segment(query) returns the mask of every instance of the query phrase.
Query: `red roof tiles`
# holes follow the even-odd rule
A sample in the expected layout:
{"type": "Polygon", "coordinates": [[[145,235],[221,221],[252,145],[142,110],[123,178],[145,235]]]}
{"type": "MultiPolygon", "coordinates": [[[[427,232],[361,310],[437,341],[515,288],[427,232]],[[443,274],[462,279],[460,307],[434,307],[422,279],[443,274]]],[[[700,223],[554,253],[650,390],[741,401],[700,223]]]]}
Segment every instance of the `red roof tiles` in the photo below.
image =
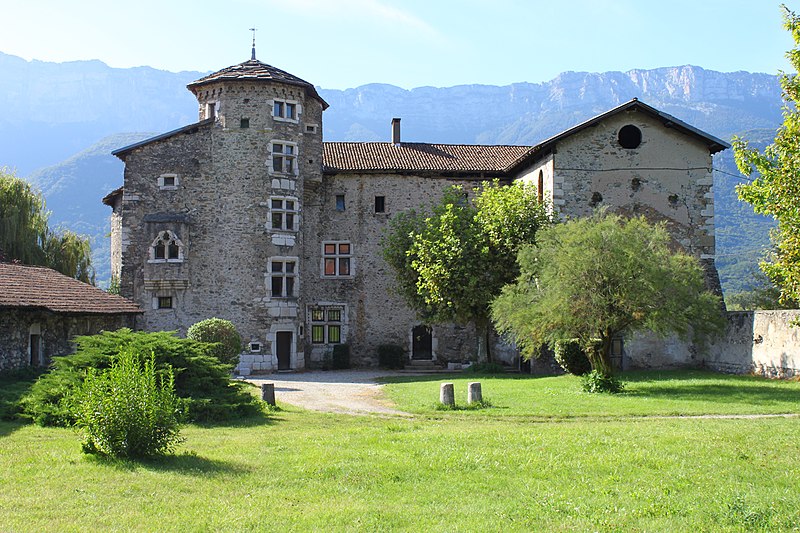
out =
{"type": "Polygon", "coordinates": [[[142,309],[136,304],[120,296],[110,294],[102,290],[59,273],[49,268],[5,263],[0,263],[0,308],[22,308],[44,309],[55,312],[66,313],[101,314],[126,314],[141,313],[142,309]]]}
{"type": "Polygon", "coordinates": [[[365,172],[398,171],[473,173],[504,173],[509,169],[531,150],[531,146],[474,145],[459,145],[416,143],[370,143],[348,142],[326,142],[323,149],[324,171],[328,173],[361,171],[365,172]]]}

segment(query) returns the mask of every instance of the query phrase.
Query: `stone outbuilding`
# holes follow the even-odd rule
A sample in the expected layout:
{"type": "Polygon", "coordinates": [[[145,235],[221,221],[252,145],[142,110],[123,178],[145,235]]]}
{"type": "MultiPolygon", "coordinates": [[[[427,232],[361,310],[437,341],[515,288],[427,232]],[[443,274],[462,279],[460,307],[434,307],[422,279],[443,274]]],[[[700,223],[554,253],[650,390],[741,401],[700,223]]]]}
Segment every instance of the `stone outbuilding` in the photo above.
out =
{"type": "MultiPolygon", "coordinates": [[[[450,185],[472,186],[493,178],[507,184],[520,180],[534,183],[540,194],[564,217],[583,217],[597,207],[665,222],[676,245],[704,262],[709,287],[720,292],[714,259],[712,156],[729,144],[634,99],[534,146],[453,145],[403,142],[399,119],[394,120],[386,143],[323,142],[323,112],[328,106],[311,83],[255,59],[255,50],[250,60],[211,74],[187,86],[198,99],[198,122],[114,151],[125,163],[124,186],[103,199],[112,209],[112,275],[119,281],[120,291],[144,308],[143,329],[185,331],[192,323],[215,316],[233,321],[246,342],[238,371],[248,373],[324,366],[336,345],[349,344],[354,365],[376,365],[378,345],[388,343],[403,346],[409,359],[441,362],[466,360],[474,354],[475,331],[455,324],[427,327],[392,290],[393,274],[381,257],[381,236],[393,214],[436,202],[450,185]]],[[[628,358],[648,357],[653,346],[639,342],[629,345],[628,358]]],[[[514,350],[497,339],[492,352],[509,363],[514,361],[514,350]]]]}
{"type": "Polygon", "coordinates": [[[61,274],[49,268],[6,263],[0,263],[0,371],[46,366],[50,363],[53,356],[69,354],[75,349],[71,341],[75,336],[95,334],[103,330],[114,330],[124,327],[135,327],[136,317],[142,313],[141,308],[131,301],[61,274]]]}

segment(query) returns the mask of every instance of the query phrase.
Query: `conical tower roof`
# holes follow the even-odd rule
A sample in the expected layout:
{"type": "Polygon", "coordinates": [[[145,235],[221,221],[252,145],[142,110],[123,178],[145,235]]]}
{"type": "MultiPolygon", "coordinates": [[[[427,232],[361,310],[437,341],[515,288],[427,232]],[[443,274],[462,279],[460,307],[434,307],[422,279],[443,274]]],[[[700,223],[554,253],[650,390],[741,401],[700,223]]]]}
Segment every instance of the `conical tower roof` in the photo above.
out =
{"type": "Polygon", "coordinates": [[[310,97],[314,97],[322,103],[324,110],[328,107],[327,103],[321,98],[312,84],[287,72],[262,62],[256,59],[251,59],[242,63],[225,68],[197,80],[187,85],[188,89],[196,95],[199,89],[205,85],[222,81],[265,81],[289,84],[304,87],[310,97]]]}

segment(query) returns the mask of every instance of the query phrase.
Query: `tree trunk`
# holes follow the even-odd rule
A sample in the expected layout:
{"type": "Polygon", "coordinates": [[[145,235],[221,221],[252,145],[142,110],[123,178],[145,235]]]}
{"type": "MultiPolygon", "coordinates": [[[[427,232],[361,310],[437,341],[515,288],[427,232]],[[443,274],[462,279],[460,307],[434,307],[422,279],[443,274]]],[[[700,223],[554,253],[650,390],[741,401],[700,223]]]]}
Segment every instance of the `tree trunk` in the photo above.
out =
{"type": "Polygon", "coordinates": [[[490,358],[488,346],[489,322],[485,320],[475,320],[475,326],[477,341],[477,363],[483,363],[490,362],[490,358]]]}
{"type": "Polygon", "coordinates": [[[604,376],[611,376],[613,372],[610,356],[611,336],[603,336],[598,344],[591,342],[585,347],[585,351],[593,369],[604,376]]]}

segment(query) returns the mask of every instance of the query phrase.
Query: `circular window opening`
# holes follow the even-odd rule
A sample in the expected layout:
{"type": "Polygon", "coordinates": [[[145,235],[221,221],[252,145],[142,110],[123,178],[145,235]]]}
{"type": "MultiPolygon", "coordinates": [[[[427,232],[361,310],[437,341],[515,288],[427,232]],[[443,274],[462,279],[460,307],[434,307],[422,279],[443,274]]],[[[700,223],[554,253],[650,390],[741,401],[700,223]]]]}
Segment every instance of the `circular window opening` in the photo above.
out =
{"type": "Polygon", "coordinates": [[[630,149],[635,149],[640,145],[642,137],[641,130],[637,127],[633,125],[626,125],[619,130],[618,137],[618,142],[623,148],[630,149]]]}

